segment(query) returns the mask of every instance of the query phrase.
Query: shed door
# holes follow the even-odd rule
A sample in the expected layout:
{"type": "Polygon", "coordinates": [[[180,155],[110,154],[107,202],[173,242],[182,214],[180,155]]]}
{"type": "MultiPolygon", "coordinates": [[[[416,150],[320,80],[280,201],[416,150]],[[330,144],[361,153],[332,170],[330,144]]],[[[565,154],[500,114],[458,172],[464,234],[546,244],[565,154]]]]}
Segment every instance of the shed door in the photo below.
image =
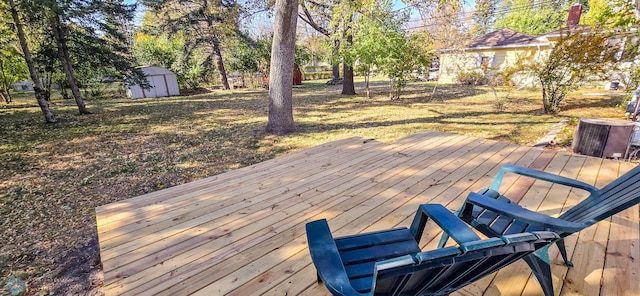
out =
{"type": "Polygon", "coordinates": [[[164,97],[169,96],[168,90],[165,79],[163,75],[158,75],[160,76],[153,76],[149,77],[154,81],[150,84],[155,88],[157,98],[158,97],[164,97]]]}

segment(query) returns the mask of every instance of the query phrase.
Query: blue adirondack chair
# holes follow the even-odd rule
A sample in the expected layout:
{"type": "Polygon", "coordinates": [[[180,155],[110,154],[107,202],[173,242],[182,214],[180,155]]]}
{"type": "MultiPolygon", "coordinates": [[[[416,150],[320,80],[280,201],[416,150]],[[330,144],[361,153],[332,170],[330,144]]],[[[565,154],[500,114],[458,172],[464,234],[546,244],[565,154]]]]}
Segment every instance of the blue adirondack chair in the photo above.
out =
{"type": "MultiPolygon", "coordinates": [[[[489,188],[482,190],[478,193],[470,193],[465,203],[458,213],[460,218],[487,236],[496,237],[512,234],[535,231],[547,230],[557,233],[560,238],[555,242],[566,265],[573,266],[567,257],[566,249],[563,238],[592,225],[632,206],[637,205],[640,201],[640,166],[633,169],[612,182],[601,189],[576,180],[548,173],[514,165],[504,165],[495,177],[489,188]],[[588,197],[556,218],[522,208],[498,192],[504,177],[505,173],[512,173],[583,190],[589,193],[588,197]]],[[[553,290],[548,250],[548,246],[524,258],[541,284],[545,295],[549,296],[553,295],[553,290]]],[[[439,244],[443,246],[448,237],[445,232],[439,244]]]]}
{"type": "Polygon", "coordinates": [[[560,238],[556,233],[545,231],[508,235],[497,238],[481,239],[462,221],[442,205],[420,205],[410,228],[401,228],[334,238],[325,219],[310,222],[306,226],[306,230],[310,254],[318,273],[318,283],[324,282],[329,291],[334,295],[446,295],[506,266],[560,238]],[[450,246],[422,252],[418,244],[428,218],[434,221],[460,245],[450,246]]]}

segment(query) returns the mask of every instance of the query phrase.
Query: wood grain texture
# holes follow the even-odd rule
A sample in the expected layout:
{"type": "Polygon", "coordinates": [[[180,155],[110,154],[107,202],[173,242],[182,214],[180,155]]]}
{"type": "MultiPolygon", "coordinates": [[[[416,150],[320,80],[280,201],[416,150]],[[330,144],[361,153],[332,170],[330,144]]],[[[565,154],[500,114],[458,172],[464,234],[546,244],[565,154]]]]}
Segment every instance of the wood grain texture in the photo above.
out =
{"type": "MultiPolygon", "coordinates": [[[[327,290],[316,282],[316,274],[307,250],[304,226],[306,222],[326,217],[334,234],[338,236],[409,225],[419,203],[440,203],[453,211],[461,206],[468,193],[488,186],[502,164],[513,163],[571,177],[600,187],[631,168],[629,164],[488,140],[437,132],[422,132],[389,144],[357,138],[344,139],[187,184],[170,188],[97,208],[96,213],[104,275],[104,288],[107,295],[327,295],[327,290]]],[[[576,265],[573,269],[564,267],[555,247],[551,248],[555,292],[559,295],[638,295],[640,239],[639,207],[636,206],[566,239],[569,255],[576,265]]],[[[551,214],[560,214],[585,197],[581,192],[520,177],[506,177],[502,191],[525,207],[551,214]]],[[[525,263],[518,263],[460,290],[454,295],[539,295],[541,289],[525,263]]],[[[428,224],[420,244],[423,249],[435,248],[441,234],[437,227],[428,224]]]]}

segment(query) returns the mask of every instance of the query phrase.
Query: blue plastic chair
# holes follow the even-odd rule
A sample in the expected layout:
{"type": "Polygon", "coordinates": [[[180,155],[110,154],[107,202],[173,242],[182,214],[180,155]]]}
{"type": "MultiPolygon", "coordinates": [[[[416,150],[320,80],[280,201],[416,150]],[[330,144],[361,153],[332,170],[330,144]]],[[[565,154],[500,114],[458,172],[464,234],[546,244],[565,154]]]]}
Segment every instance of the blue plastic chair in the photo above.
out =
{"type": "Polygon", "coordinates": [[[431,204],[420,206],[410,228],[401,228],[334,238],[325,219],[310,222],[306,226],[306,230],[310,253],[318,275],[318,284],[323,282],[333,295],[447,295],[526,256],[558,239],[558,235],[552,232],[541,232],[521,233],[482,240],[462,221],[443,206],[431,204]],[[458,245],[422,252],[418,244],[428,218],[436,222],[458,245]]]}
{"type": "MultiPolygon", "coordinates": [[[[601,189],[576,180],[548,173],[514,165],[504,165],[495,177],[489,188],[482,190],[478,193],[470,193],[465,203],[458,213],[460,218],[487,236],[498,237],[511,234],[543,230],[556,232],[560,238],[555,242],[566,265],[573,266],[567,257],[566,249],[563,238],[590,226],[619,212],[638,204],[640,200],[640,166],[633,169],[612,182],[601,189]],[[522,208],[498,192],[504,177],[505,173],[512,173],[567,186],[583,190],[590,194],[587,198],[556,218],[522,208]]],[[[553,295],[553,290],[548,247],[546,247],[524,258],[541,284],[545,295],[549,296],[553,295]]],[[[440,245],[444,245],[448,237],[445,233],[440,241],[440,245]]]]}

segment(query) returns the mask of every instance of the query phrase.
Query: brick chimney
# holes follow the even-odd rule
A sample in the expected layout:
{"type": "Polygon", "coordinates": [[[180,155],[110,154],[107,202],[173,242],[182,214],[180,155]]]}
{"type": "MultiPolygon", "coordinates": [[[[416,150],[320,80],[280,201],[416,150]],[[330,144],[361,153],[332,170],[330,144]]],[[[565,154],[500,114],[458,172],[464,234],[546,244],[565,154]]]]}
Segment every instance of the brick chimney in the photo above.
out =
{"type": "Polygon", "coordinates": [[[581,15],[583,7],[581,3],[576,3],[570,7],[569,13],[567,21],[567,27],[571,27],[574,26],[579,25],[581,15]]]}

